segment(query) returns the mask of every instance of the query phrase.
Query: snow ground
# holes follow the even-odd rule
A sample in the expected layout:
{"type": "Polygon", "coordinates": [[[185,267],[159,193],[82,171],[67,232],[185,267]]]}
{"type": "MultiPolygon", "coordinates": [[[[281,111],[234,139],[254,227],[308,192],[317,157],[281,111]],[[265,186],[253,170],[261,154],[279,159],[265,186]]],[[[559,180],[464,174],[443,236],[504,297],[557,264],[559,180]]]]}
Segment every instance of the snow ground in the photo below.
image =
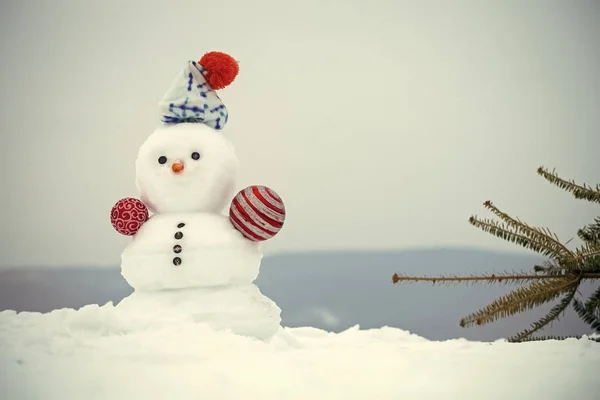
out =
{"type": "Polygon", "coordinates": [[[167,315],[155,324],[134,324],[109,302],[106,306],[89,305],[79,310],[64,309],[45,314],[8,311],[0,312],[0,398],[5,400],[46,399],[200,399],[405,399],[596,399],[600,389],[597,369],[600,364],[600,344],[585,339],[514,344],[498,341],[491,343],[467,341],[463,339],[434,342],[396,328],[361,330],[357,327],[335,334],[312,328],[285,328],[269,343],[224,332],[213,331],[206,326],[175,317],[169,322],[167,315]]]}

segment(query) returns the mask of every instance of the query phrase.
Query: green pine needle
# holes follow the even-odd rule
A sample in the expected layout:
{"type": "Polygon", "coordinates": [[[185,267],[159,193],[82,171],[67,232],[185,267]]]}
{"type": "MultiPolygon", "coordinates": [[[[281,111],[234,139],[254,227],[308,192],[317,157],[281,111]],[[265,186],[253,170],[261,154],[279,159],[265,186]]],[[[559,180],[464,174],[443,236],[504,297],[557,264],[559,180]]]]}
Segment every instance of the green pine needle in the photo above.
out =
{"type": "Polygon", "coordinates": [[[572,302],[577,290],[578,285],[573,285],[560,302],[552,308],[547,315],[531,325],[530,328],[523,331],[508,339],[513,342],[518,342],[528,338],[534,333],[542,329],[553,322],[558,320],[572,302]]]}
{"type": "Polygon", "coordinates": [[[553,300],[564,292],[570,289],[579,282],[579,279],[573,279],[552,277],[540,281],[531,283],[529,286],[516,289],[494,301],[484,308],[464,318],[460,321],[460,326],[464,327],[477,325],[479,326],[529,310],[553,300]]]}

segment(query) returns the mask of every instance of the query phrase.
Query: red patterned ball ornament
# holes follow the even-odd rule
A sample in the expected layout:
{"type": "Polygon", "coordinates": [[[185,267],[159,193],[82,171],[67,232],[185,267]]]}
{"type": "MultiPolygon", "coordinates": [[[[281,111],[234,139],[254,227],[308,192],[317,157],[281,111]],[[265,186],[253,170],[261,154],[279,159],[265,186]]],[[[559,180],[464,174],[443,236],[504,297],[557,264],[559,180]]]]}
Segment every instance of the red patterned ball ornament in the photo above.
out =
{"type": "Polygon", "coordinates": [[[131,236],[136,234],[144,222],[148,220],[149,216],[148,209],[142,201],[134,198],[125,198],[118,201],[113,207],[111,211],[111,223],[115,230],[121,234],[131,236]]]}
{"type": "Polygon", "coordinates": [[[283,226],[285,218],[285,208],[283,202],[276,192],[269,188],[264,186],[250,186],[239,192],[233,200],[230,208],[229,217],[231,222],[237,230],[243,234],[248,239],[254,241],[262,241],[267,240],[275,236],[283,226]]]}

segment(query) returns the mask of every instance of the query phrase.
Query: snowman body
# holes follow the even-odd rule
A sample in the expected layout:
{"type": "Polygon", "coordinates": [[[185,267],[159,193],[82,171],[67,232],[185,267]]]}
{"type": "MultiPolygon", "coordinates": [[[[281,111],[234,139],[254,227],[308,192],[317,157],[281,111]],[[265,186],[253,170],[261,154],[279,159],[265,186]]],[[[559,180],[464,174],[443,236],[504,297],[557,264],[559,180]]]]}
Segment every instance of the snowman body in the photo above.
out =
{"type": "Polygon", "coordinates": [[[133,288],[140,291],[150,291],[249,284],[257,278],[261,264],[262,254],[259,243],[247,240],[232,225],[228,218],[218,213],[189,213],[157,214],[144,223],[122,255],[122,275],[133,288]]]}
{"type": "Polygon", "coordinates": [[[237,168],[237,159],[232,145],[218,132],[203,124],[179,124],[158,128],[140,148],[136,165],[136,182],[143,203],[154,213],[139,229],[122,254],[121,272],[135,292],[123,300],[116,306],[134,318],[153,323],[181,318],[267,341],[280,329],[280,309],[275,303],[263,295],[253,282],[258,277],[262,256],[259,242],[248,240],[222,212],[231,200],[237,168]]]}

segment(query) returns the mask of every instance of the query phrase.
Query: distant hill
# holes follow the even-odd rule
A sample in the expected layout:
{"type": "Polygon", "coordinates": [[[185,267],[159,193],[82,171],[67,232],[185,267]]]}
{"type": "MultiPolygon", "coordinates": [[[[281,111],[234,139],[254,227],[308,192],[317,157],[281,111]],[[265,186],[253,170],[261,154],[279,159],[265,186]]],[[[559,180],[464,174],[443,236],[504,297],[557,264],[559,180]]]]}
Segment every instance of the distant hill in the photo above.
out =
{"type": "MultiPolygon", "coordinates": [[[[386,252],[357,252],[284,254],[265,258],[257,283],[263,293],[275,301],[282,310],[283,326],[311,326],[338,332],[359,323],[362,328],[373,328],[385,325],[399,327],[431,339],[439,340],[462,337],[472,340],[492,340],[510,335],[524,328],[544,313],[549,307],[510,318],[488,326],[464,329],[458,326],[459,319],[485,305],[496,297],[509,291],[513,286],[470,285],[466,286],[443,286],[427,284],[391,284],[391,277],[396,272],[431,275],[446,274],[467,274],[491,271],[530,270],[534,264],[542,261],[539,257],[466,249],[441,249],[386,252]]],[[[78,308],[87,304],[103,304],[111,300],[116,303],[132,292],[117,268],[31,269],[0,272],[0,310],[8,309],[44,312],[63,307],[78,308]]],[[[565,316],[544,333],[557,334],[578,334],[589,333],[586,325],[579,320],[573,311],[569,310],[565,316]]]]}

